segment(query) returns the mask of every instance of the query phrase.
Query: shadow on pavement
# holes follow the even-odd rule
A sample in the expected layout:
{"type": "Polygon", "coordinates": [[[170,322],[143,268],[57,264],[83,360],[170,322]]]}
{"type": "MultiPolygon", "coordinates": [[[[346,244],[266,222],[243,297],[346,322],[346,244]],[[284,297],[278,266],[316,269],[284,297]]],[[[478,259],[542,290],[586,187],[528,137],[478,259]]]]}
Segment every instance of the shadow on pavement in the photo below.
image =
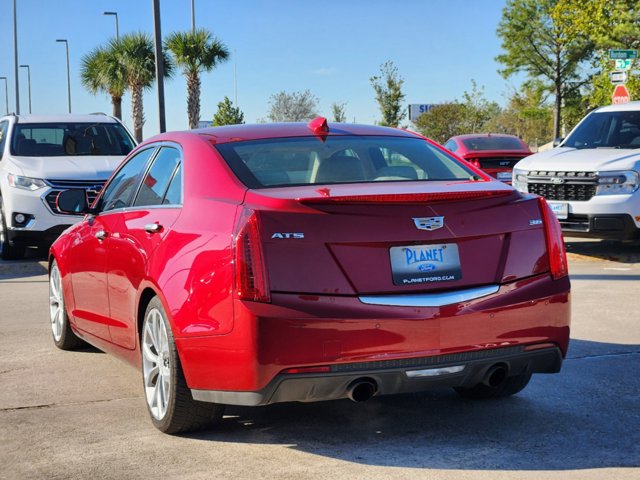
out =
{"type": "Polygon", "coordinates": [[[187,436],[205,441],[287,445],[296,450],[350,462],[378,466],[468,470],[564,470],[640,466],[639,390],[640,345],[619,345],[573,340],[572,352],[586,355],[566,359],[560,375],[535,375],[527,388],[517,396],[498,400],[474,401],[461,399],[450,389],[398,396],[376,397],[363,405],[344,400],[309,404],[293,403],[251,408],[229,406],[222,424],[211,431],[187,436]],[[623,349],[619,354],[603,353],[623,349]]]}
{"type": "Polygon", "coordinates": [[[0,280],[17,279],[48,274],[47,265],[47,257],[38,250],[34,248],[29,248],[23,260],[12,260],[8,261],[0,260],[0,280]]]}
{"type": "Polygon", "coordinates": [[[565,244],[567,252],[573,260],[605,260],[623,263],[640,263],[640,241],[634,242],[620,242],[605,240],[590,240],[565,237],[565,244]]]}

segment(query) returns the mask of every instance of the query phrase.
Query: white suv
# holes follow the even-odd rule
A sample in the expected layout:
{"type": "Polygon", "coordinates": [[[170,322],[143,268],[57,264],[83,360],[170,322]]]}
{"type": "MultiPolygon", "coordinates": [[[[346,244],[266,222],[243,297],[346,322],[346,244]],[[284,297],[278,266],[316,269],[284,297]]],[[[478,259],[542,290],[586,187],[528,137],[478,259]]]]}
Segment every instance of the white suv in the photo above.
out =
{"type": "Polygon", "coordinates": [[[532,155],[517,163],[513,170],[513,186],[523,192],[534,193],[545,197],[561,223],[564,232],[569,235],[622,240],[632,240],[640,237],[640,101],[603,107],[588,114],[560,144],[558,148],[532,155]]]}
{"type": "Polygon", "coordinates": [[[55,116],[11,115],[0,117],[0,258],[5,259],[20,259],[28,246],[47,248],[64,229],[78,221],[83,217],[62,213],[57,206],[57,197],[60,191],[71,188],[85,188],[89,202],[93,201],[110,175],[135,145],[133,137],[117,119],[103,114],[77,115],[68,114],[55,116]]]}

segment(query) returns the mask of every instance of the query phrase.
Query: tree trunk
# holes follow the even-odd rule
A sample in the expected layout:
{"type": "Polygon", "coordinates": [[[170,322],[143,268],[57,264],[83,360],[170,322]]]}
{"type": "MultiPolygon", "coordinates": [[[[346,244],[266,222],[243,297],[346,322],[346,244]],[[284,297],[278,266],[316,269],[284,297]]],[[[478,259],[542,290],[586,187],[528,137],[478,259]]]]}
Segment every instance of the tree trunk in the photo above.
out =
{"type": "Polygon", "coordinates": [[[122,120],[122,97],[120,96],[112,95],[112,112],[113,116],[117,118],[118,120],[122,120]]]}
{"type": "Polygon", "coordinates": [[[200,94],[201,84],[198,71],[187,73],[187,86],[188,94],[187,103],[189,127],[193,129],[197,128],[200,115],[200,94]]]}
{"type": "Polygon", "coordinates": [[[560,137],[561,121],[562,99],[563,101],[561,87],[558,83],[556,83],[555,92],[555,97],[554,120],[554,140],[560,137]]]}
{"type": "Polygon", "coordinates": [[[137,142],[141,142],[143,139],[143,125],[144,121],[143,108],[142,87],[139,85],[130,85],[131,97],[131,104],[134,133],[137,142]]]}

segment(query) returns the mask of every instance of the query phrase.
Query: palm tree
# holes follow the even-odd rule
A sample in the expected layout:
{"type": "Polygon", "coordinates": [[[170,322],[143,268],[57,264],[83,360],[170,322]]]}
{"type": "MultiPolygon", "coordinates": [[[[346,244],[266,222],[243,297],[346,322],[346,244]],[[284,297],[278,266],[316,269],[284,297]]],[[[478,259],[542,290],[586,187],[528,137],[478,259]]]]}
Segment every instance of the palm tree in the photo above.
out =
{"type": "MultiPolygon", "coordinates": [[[[119,41],[115,43],[116,49],[116,55],[124,69],[126,83],[131,95],[131,105],[134,134],[138,142],[142,141],[142,134],[144,121],[143,100],[143,90],[151,87],[155,77],[155,59],[153,42],[149,35],[142,32],[123,35],[119,41]]],[[[173,65],[163,52],[165,76],[170,77],[173,69],[173,65]]]]}
{"type": "Polygon", "coordinates": [[[111,96],[113,115],[121,120],[122,118],[122,98],[127,86],[125,79],[125,71],[116,54],[117,48],[117,41],[112,39],[105,47],[98,47],[82,58],[81,75],[81,80],[84,86],[94,95],[100,92],[104,92],[111,96]]]}
{"type": "Polygon", "coordinates": [[[198,29],[194,31],[172,33],[165,39],[165,48],[171,52],[177,65],[183,67],[183,71],[187,81],[187,109],[189,125],[192,129],[197,127],[200,115],[200,93],[201,89],[200,72],[211,70],[228,59],[230,55],[226,46],[205,29],[198,29]]]}

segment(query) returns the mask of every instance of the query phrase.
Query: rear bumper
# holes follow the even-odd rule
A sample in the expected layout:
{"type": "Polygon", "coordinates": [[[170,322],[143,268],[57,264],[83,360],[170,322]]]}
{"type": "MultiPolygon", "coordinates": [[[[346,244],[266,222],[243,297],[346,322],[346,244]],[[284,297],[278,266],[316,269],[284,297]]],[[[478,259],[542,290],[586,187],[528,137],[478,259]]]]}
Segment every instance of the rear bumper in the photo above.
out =
{"type": "MultiPolygon", "coordinates": [[[[295,378],[281,373],[288,369],[321,366],[331,368],[330,373],[321,375],[319,380],[330,377],[343,377],[337,380],[331,380],[326,388],[337,393],[348,382],[372,369],[376,375],[384,373],[380,379],[381,385],[398,384],[398,392],[415,383],[405,380],[407,366],[414,367],[415,358],[427,362],[443,362],[450,355],[462,355],[468,361],[480,361],[478,369],[492,366],[473,356],[498,349],[501,356],[509,348],[519,348],[508,354],[524,354],[524,349],[534,345],[551,344],[557,347],[561,355],[565,355],[568,347],[570,326],[570,283],[568,277],[554,281],[547,273],[500,286],[497,292],[482,297],[439,306],[369,305],[355,297],[304,295],[272,293],[272,304],[236,301],[234,305],[234,327],[228,334],[192,337],[176,335],[176,344],[188,385],[198,397],[216,398],[223,403],[256,403],[290,400],[298,394],[275,393],[280,382],[295,378]],[[238,392],[254,400],[233,400],[238,392]],[[361,365],[360,370],[354,374],[349,365],[361,365]],[[197,391],[227,392],[206,394],[197,391]]],[[[281,392],[299,392],[298,400],[309,399],[304,385],[281,392]]],[[[465,369],[465,378],[472,378],[477,369],[470,364],[465,369]]],[[[389,386],[381,389],[382,393],[392,391],[389,386]]]]}
{"type": "Polygon", "coordinates": [[[253,392],[209,390],[191,389],[194,400],[231,405],[258,406],[290,401],[311,402],[347,398],[351,386],[359,381],[365,380],[374,384],[376,388],[376,395],[384,395],[417,392],[437,387],[471,387],[480,383],[492,367],[498,365],[505,367],[510,376],[528,373],[558,373],[564,360],[558,347],[551,347],[528,351],[522,346],[429,357],[386,361],[333,365],[330,374],[279,374],[263,389],[253,392]],[[438,369],[442,369],[447,367],[463,367],[460,372],[436,374],[438,369]],[[421,372],[424,376],[410,377],[410,372],[421,372]]]}

